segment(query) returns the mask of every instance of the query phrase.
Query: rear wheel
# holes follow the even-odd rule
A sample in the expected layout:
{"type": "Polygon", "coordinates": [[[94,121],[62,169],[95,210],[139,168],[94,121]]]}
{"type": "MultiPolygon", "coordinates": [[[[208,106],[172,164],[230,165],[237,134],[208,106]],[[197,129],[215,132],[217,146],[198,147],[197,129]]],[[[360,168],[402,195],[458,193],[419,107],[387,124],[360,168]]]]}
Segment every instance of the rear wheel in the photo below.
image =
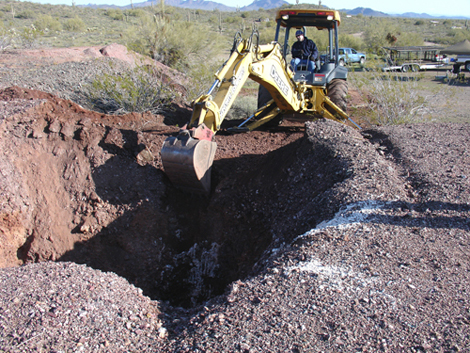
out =
{"type": "Polygon", "coordinates": [[[466,62],[465,67],[467,71],[470,71],[470,62],[466,62]]]}
{"type": "Polygon", "coordinates": [[[364,65],[365,61],[365,59],[366,58],[362,57],[360,59],[360,64],[363,65],[364,65]]]}
{"type": "Polygon", "coordinates": [[[327,95],[333,103],[346,113],[347,107],[347,102],[346,98],[348,93],[348,84],[346,80],[338,79],[334,79],[327,85],[327,95]]]}
{"type": "MultiPolygon", "coordinates": [[[[273,98],[269,92],[264,86],[260,85],[259,87],[258,98],[258,109],[265,105],[268,102],[273,98]]],[[[276,127],[280,125],[283,119],[282,113],[277,116],[262,126],[269,127],[276,127]]]]}
{"type": "Polygon", "coordinates": [[[340,67],[341,66],[345,66],[345,63],[343,59],[340,59],[339,62],[340,67]]]}
{"type": "Polygon", "coordinates": [[[408,72],[410,68],[409,67],[408,65],[404,65],[404,67],[403,65],[401,71],[404,72],[408,72]]]}

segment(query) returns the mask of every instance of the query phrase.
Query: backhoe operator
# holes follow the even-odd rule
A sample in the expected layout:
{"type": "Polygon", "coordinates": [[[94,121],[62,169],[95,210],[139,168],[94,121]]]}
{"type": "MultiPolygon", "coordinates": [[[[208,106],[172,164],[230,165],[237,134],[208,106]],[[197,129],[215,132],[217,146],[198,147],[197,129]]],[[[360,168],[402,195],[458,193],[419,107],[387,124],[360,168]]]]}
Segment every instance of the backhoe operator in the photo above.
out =
{"type": "Polygon", "coordinates": [[[302,30],[297,30],[296,33],[297,42],[292,45],[292,51],[291,49],[293,59],[292,59],[291,63],[295,71],[299,64],[307,65],[307,69],[312,72],[315,68],[315,62],[318,57],[318,50],[316,44],[311,40],[307,38],[302,30]]]}

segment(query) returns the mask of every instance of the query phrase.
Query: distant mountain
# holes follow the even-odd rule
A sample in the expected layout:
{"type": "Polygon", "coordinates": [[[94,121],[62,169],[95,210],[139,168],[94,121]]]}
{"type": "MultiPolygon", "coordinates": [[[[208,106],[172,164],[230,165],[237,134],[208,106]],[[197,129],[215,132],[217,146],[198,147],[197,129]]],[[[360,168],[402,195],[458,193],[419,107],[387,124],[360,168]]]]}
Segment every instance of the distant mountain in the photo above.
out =
{"type": "Polygon", "coordinates": [[[387,14],[382,12],[373,10],[373,9],[361,7],[359,7],[352,10],[347,10],[345,9],[339,10],[349,15],[356,15],[361,14],[365,16],[380,17],[387,17],[391,16],[387,14]]]}
{"type": "Polygon", "coordinates": [[[407,12],[405,13],[397,15],[399,14],[395,15],[398,17],[415,18],[427,18],[429,19],[434,18],[434,17],[425,13],[420,13],[420,14],[412,12],[407,12]]]}
{"type": "Polygon", "coordinates": [[[425,13],[421,13],[407,12],[408,13],[398,14],[390,14],[390,16],[396,17],[415,18],[436,19],[470,19],[470,17],[460,16],[438,16],[440,15],[433,16],[425,13]]]}
{"type": "MultiPolygon", "coordinates": [[[[236,8],[224,5],[213,1],[197,0],[165,0],[165,5],[177,7],[196,9],[206,10],[211,11],[215,9],[222,11],[236,11],[236,8]]],[[[128,9],[140,7],[145,7],[159,4],[159,0],[154,1],[147,1],[136,3],[130,4],[125,6],[107,5],[97,5],[93,4],[83,5],[79,5],[79,7],[84,7],[101,8],[106,9],[111,8],[128,9]]]]}
{"type": "MultiPolygon", "coordinates": [[[[211,11],[215,9],[222,11],[236,11],[238,7],[227,6],[214,1],[198,0],[165,0],[165,5],[185,8],[206,10],[211,11]]],[[[289,3],[283,0],[255,0],[252,4],[240,8],[240,11],[251,11],[261,9],[259,8],[268,9],[277,8],[289,3]]],[[[158,4],[159,0],[152,0],[137,3],[133,3],[133,5],[122,6],[108,5],[96,5],[92,4],[84,5],[78,5],[81,7],[104,8],[112,8],[129,9],[133,7],[144,7],[158,4]]]]}
{"type": "MultiPolygon", "coordinates": [[[[434,16],[424,13],[417,14],[419,13],[408,12],[401,14],[389,14],[371,9],[371,8],[358,7],[354,9],[341,9],[340,11],[352,16],[360,14],[364,16],[381,17],[398,17],[415,18],[438,19],[470,19],[470,17],[458,16],[434,16]]],[[[165,0],[165,4],[170,6],[186,8],[206,10],[210,11],[216,9],[223,11],[237,11],[236,7],[227,6],[214,1],[198,0],[165,0]]],[[[266,9],[278,8],[290,3],[283,0],[256,0],[248,6],[241,7],[239,11],[250,11],[257,10],[261,8],[266,9]]],[[[111,8],[130,9],[131,5],[124,6],[108,5],[101,5],[90,4],[86,5],[78,5],[81,7],[104,8],[111,8]]],[[[160,0],[152,0],[133,4],[133,7],[144,7],[158,4],[160,0]]]]}
{"type": "Polygon", "coordinates": [[[257,10],[261,8],[264,9],[268,9],[277,8],[287,4],[288,5],[290,4],[286,1],[282,0],[255,0],[253,3],[247,6],[240,8],[241,11],[250,11],[257,10]]]}

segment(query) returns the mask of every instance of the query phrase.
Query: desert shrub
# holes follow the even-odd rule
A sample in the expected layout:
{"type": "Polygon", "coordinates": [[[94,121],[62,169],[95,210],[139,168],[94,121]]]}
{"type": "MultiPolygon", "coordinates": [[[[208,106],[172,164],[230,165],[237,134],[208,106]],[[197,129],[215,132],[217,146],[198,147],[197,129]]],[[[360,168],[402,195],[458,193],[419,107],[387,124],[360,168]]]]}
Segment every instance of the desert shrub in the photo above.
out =
{"type": "Polygon", "coordinates": [[[143,67],[138,67],[125,73],[121,72],[113,74],[105,74],[96,77],[92,84],[85,88],[85,93],[92,106],[99,111],[110,114],[124,114],[130,112],[149,112],[156,114],[166,107],[175,98],[175,93],[166,88],[161,79],[150,69],[143,67]]]}
{"type": "MultiPolygon", "coordinates": [[[[389,73],[375,72],[363,73],[360,75],[351,74],[349,77],[350,84],[357,89],[366,100],[367,104],[370,109],[369,119],[373,123],[381,125],[392,125],[423,122],[431,118],[432,109],[429,103],[432,98],[424,95],[423,91],[419,89],[418,84],[419,76],[404,75],[399,73],[387,72],[389,73]]],[[[439,92],[433,94],[433,96],[438,96],[439,92]]]]}
{"type": "Polygon", "coordinates": [[[390,36],[395,36],[402,32],[400,30],[393,22],[383,19],[379,20],[375,18],[370,20],[367,27],[364,31],[363,37],[365,45],[370,52],[376,52],[382,47],[387,46],[391,44],[389,41],[390,36]]]}
{"type": "Polygon", "coordinates": [[[122,11],[123,10],[117,9],[108,9],[105,14],[109,17],[113,19],[114,20],[122,20],[124,19],[124,15],[122,11]]]}
{"type": "MultiPolygon", "coordinates": [[[[259,30],[260,40],[260,44],[265,44],[270,43],[274,40],[275,34],[275,27],[266,27],[264,28],[259,30]]],[[[250,27],[248,25],[247,28],[250,31],[250,27]]],[[[247,32],[250,33],[252,33],[251,32],[247,32]]]]}
{"type": "Polygon", "coordinates": [[[37,19],[34,21],[34,25],[38,30],[43,31],[49,30],[54,31],[61,31],[62,27],[61,23],[50,15],[39,15],[37,19]]]}
{"type": "Polygon", "coordinates": [[[148,15],[144,10],[140,9],[134,9],[126,11],[127,15],[129,16],[141,18],[146,17],[148,15]]]}
{"type": "Polygon", "coordinates": [[[398,36],[397,41],[395,45],[402,46],[415,46],[424,45],[424,41],[421,35],[421,34],[415,32],[407,33],[403,33],[402,34],[398,36]]]}
{"type": "Polygon", "coordinates": [[[219,17],[215,15],[213,15],[209,17],[208,22],[214,24],[218,24],[219,22],[219,17]]]}
{"type": "Polygon", "coordinates": [[[234,119],[243,119],[249,117],[252,113],[256,111],[257,107],[257,97],[253,96],[238,96],[235,100],[231,108],[227,113],[226,118],[227,120],[234,119]]]}
{"type": "Polygon", "coordinates": [[[12,45],[13,37],[10,32],[7,31],[4,27],[3,23],[0,23],[0,53],[5,50],[11,47],[12,45]]]}
{"type": "Polygon", "coordinates": [[[215,52],[218,48],[218,41],[208,29],[198,23],[188,22],[178,22],[170,21],[163,17],[156,16],[154,19],[142,19],[140,26],[129,28],[126,34],[127,44],[129,48],[142,54],[148,55],[168,66],[187,72],[189,66],[196,61],[200,63],[204,63],[205,59],[215,52]]]}
{"type": "Polygon", "coordinates": [[[80,17],[77,16],[77,17],[66,20],[63,26],[65,30],[72,32],[81,32],[85,31],[86,27],[85,23],[83,21],[80,17]]]}
{"type": "Polygon", "coordinates": [[[35,13],[32,10],[28,9],[27,9],[15,15],[16,18],[23,19],[31,19],[35,17],[35,13]]]}
{"type": "Polygon", "coordinates": [[[340,35],[339,38],[339,46],[342,47],[348,47],[353,48],[357,50],[361,50],[364,46],[364,41],[359,37],[358,37],[351,35],[340,35]]]}
{"type": "Polygon", "coordinates": [[[38,40],[43,34],[43,32],[37,29],[33,26],[29,28],[23,28],[21,32],[19,33],[18,38],[19,45],[23,48],[25,48],[29,49],[34,48],[39,44],[38,40]]]}
{"type": "Polygon", "coordinates": [[[224,23],[233,24],[238,24],[242,22],[242,18],[240,17],[234,17],[228,16],[230,17],[226,17],[223,21],[224,23]]]}
{"type": "Polygon", "coordinates": [[[187,76],[190,78],[186,86],[187,94],[188,101],[192,101],[201,95],[206,93],[214,82],[214,74],[220,66],[220,63],[215,63],[209,60],[208,59],[205,65],[201,65],[197,63],[191,64],[186,72],[187,76]]]}

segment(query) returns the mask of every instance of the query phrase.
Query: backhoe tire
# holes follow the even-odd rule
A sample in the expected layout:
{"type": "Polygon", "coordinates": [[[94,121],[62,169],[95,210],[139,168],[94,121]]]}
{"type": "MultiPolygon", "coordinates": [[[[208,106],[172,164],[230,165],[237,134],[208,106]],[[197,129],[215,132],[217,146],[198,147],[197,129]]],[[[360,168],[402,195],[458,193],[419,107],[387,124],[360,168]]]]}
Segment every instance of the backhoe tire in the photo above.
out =
{"type": "MultiPolygon", "coordinates": [[[[265,105],[268,102],[272,99],[272,97],[268,90],[263,86],[259,84],[258,101],[258,109],[265,105]]],[[[276,117],[268,122],[262,125],[263,126],[267,128],[276,127],[280,125],[283,119],[282,113],[276,117]]]]}
{"type": "Polygon", "coordinates": [[[346,113],[347,106],[347,102],[346,100],[348,92],[348,81],[341,79],[333,79],[327,86],[327,95],[333,103],[346,113]]]}

